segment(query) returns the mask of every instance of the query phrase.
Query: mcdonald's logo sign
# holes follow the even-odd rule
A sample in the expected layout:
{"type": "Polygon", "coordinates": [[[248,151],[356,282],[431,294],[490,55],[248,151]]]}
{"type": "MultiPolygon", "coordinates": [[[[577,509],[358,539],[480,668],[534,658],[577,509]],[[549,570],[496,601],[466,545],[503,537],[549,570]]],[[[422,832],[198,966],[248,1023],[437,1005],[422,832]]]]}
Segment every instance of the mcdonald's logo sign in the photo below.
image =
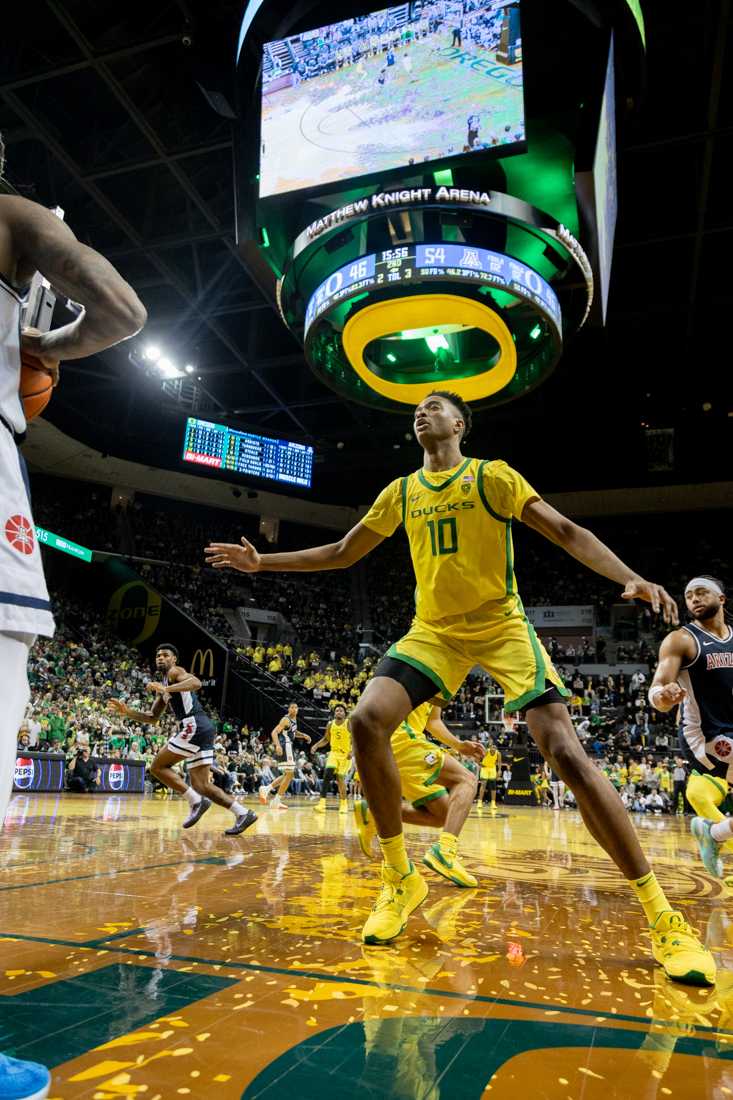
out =
{"type": "Polygon", "coordinates": [[[214,679],[214,658],[212,648],[208,648],[205,650],[197,649],[194,653],[191,662],[190,671],[192,675],[196,676],[202,681],[214,679]]]}

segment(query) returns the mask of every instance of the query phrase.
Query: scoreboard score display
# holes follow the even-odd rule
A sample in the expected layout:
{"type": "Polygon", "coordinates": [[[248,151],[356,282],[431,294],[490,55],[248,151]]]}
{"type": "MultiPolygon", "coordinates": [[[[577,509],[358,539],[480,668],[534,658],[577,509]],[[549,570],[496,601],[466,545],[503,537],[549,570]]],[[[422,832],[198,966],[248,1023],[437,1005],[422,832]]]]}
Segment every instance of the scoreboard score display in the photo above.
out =
{"type": "Polygon", "coordinates": [[[188,418],[185,431],[183,454],[184,461],[242,475],[256,477],[311,488],[314,451],[312,446],[263,436],[243,431],[221,424],[195,418],[188,418]]]}
{"type": "Polygon", "coordinates": [[[305,337],[316,319],[344,298],[365,289],[424,280],[449,278],[500,287],[530,302],[561,331],[562,317],[558,298],[548,282],[527,265],[500,253],[480,248],[450,244],[428,245],[421,244],[387,250],[361,258],[338,269],[322,282],[311,297],[305,315],[305,337]]]}

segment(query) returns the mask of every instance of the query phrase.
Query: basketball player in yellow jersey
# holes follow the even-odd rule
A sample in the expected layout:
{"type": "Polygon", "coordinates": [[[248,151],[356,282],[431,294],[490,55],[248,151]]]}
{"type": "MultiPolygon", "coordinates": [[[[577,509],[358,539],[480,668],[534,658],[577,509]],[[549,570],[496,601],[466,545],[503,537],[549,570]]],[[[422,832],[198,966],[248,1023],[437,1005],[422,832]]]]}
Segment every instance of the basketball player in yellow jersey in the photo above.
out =
{"type": "Polygon", "coordinates": [[[339,813],[343,815],[348,814],[348,808],[345,778],[350,770],[352,761],[352,741],[345,706],[337,705],[334,709],[334,717],[327,725],[323,737],[312,747],[311,753],[321,747],[328,745],[330,749],[326,762],[321,788],[321,797],[315,808],[316,812],[322,813],[326,811],[326,798],[333,775],[336,776],[339,794],[339,813]]]}
{"type": "MultiPolygon", "coordinates": [[[[440,709],[427,701],[415,709],[392,734],[391,747],[399,773],[403,800],[401,814],[402,822],[441,830],[439,838],[424,854],[423,863],[447,880],[460,887],[470,888],[478,885],[477,879],[462,865],[457,853],[459,835],[468,816],[476,791],[476,776],[426,737],[426,733],[453,752],[479,760],[483,757],[479,742],[459,739],[450,732],[440,717],[440,709]]],[[[362,850],[368,858],[373,858],[372,845],[376,830],[366,799],[354,804],[354,817],[362,850]]]]}
{"type": "Polygon", "coordinates": [[[390,745],[391,734],[415,707],[428,700],[447,703],[472,667],[479,664],[502,686],[507,714],[523,709],[530,732],[549,765],[571,789],[589,832],[614,860],[641,903],[650,926],[653,955],[672,979],[705,986],[715,981],[715,964],[679,911],[673,911],[648,864],[623,805],[607,778],[590,762],[576,734],[565,701],[569,695],[526,616],[517,590],[513,564],[512,523],[519,519],[592,570],[623,586],[622,599],[644,599],[669,622],[677,622],[677,606],[664,589],[638,575],[592,534],[551,508],[519,473],[500,460],[484,461],[463,456],[460,443],[471,426],[471,410],[459,396],[439,390],[424,398],[414,411],[414,433],[423,450],[423,468],[389,484],[360,523],[336,543],[301,551],[262,555],[244,538],[240,545],[211,544],[206,557],[215,568],[235,567],[243,571],[310,571],[349,567],[404,525],[417,581],[416,614],[409,632],[390,647],[350,717],[357,765],[383,853],[382,892],[361,933],[366,943],[388,943],[402,932],[410,913],[425,899],[426,883],[408,859],[402,834],[400,780],[390,745]]]}
{"type": "Polygon", "coordinates": [[[481,761],[480,770],[480,781],[477,804],[477,812],[482,815],[483,809],[483,799],[487,783],[491,794],[491,810],[496,811],[496,784],[498,771],[501,766],[501,756],[492,739],[488,740],[486,751],[481,761]]]}

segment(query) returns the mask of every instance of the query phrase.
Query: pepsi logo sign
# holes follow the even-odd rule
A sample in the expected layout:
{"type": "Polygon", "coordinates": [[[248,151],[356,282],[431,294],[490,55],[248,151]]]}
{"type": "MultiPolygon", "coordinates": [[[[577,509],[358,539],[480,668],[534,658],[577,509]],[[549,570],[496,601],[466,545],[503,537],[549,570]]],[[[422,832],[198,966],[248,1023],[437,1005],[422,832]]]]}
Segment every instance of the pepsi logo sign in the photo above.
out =
{"type": "Polygon", "coordinates": [[[14,774],[14,784],[17,789],[29,789],[32,785],[35,772],[34,760],[31,758],[18,757],[16,760],[14,774]]]}

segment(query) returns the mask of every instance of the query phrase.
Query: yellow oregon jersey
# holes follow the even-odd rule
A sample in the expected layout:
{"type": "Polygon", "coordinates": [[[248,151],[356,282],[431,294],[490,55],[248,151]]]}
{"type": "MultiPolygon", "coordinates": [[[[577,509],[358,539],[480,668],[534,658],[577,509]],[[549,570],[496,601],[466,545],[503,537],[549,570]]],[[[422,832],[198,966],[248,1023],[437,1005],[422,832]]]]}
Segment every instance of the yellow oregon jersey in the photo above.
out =
{"type": "Polygon", "coordinates": [[[511,531],[512,518],[520,518],[526,503],[540,497],[523,477],[504,462],[465,458],[454,469],[433,473],[420,470],[394,481],[384,489],[361,523],[385,537],[392,535],[399,524],[403,522],[409,541],[412,560],[417,581],[416,602],[417,617],[426,622],[436,622],[446,617],[469,613],[491,600],[497,600],[516,592],[511,531]]]}
{"type": "Polygon", "coordinates": [[[493,772],[493,777],[495,777],[499,755],[498,751],[494,750],[487,750],[481,762],[481,768],[489,772],[493,772]]]}
{"type": "Polygon", "coordinates": [[[429,717],[433,707],[433,703],[428,701],[415,708],[393,733],[391,739],[393,747],[407,740],[412,740],[423,735],[429,717]]]}
{"type": "Polygon", "coordinates": [[[346,722],[342,725],[338,724],[334,721],[330,722],[330,748],[332,752],[348,756],[351,752],[351,735],[346,722]]]}

